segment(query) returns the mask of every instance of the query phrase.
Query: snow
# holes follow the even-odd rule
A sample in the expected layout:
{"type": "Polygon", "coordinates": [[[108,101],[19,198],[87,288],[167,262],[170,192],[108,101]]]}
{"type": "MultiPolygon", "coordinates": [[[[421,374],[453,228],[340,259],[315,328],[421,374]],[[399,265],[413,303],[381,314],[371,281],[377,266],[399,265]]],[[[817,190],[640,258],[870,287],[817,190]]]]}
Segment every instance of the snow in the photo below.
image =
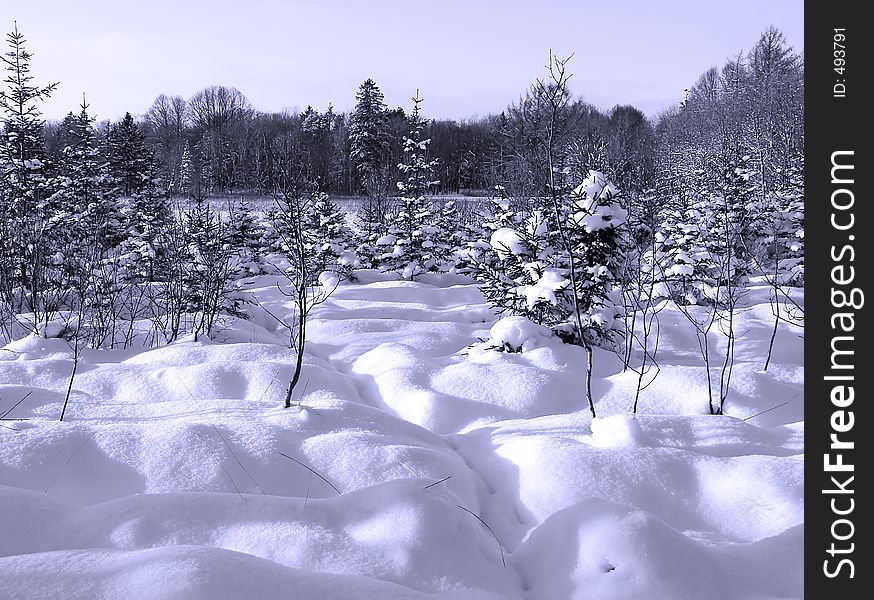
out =
{"type": "Polygon", "coordinates": [[[522,316],[508,316],[497,321],[490,329],[490,340],[496,347],[508,348],[517,351],[529,351],[544,343],[548,343],[554,337],[550,329],[542,325],[537,324],[522,316]]]}
{"type": "Polygon", "coordinates": [[[529,308],[533,308],[539,303],[544,301],[554,305],[558,302],[556,293],[562,291],[570,286],[570,282],[559,269],[551,268],[544,268],[540,276],[534,284],[520,286],[518,292],[526,298],[526,303],[529,308]]]}
{"type": "Polygon", "coordinates": [[[340,277],[333,271],[325,271],[319,274],[318,281],[319,285],[330,290],[335,288],[339,285],[340,277]]]}
{"type": "Polygon", "coordinates": [[[591,170],[586,178],[570,195],[575,199],[576,206],[580,209],[574,216],[576,223],[584,228],[589,232],[610,228],[620,225],[627,220],[628,214],[626,210],[620,206],[615,198],[618,198],[618,191],[602,172],[591,170]]]}
{"type": "Polygon", "coordinates": [[[517,256],[526,254],[528,250],[523,235],[511,228],[503,227],[494,231],[490,238],[490,244],[495,251],[501,258],[511,254],[517,256]]]}
{"type": "MultiPolygon", "coordinates": [[[[800,327],[781,322],[769,369],[761,370],[773,322],[767,282],[753,279],[737,317],[736,363],[725,416],[708,415],[707,385],[694,330],[683,312],[666,300],[660,311],[659,374],[641,394],[637,414],[629,414],[639,376],[608,350],[594,348],[592,389],[598,417],[592,418],[585,399],[585,350],[564,344],[547,329],[524,318],[495,315],[474,283],[462,276],[423,275],[415,281],[399,280],[397,274],[358,270],[353,283],[329,281],[336,291],[312,312],[301,380],[289,410],[281,407],[294,362],[285,331],[265,311],[288,321],[294,305],[275,288],[276,277],[253,277],[248,289],[261,303],[248,306],[249,320],[226,320],[217,340],[183,340],[153,349],[83,350],[64,422],[57,422],[72,367],[72,349],[65,341],[31,335],[10,341],[0,352],[0,503],[5,517],[0,535],[0,598],[346,598],[483,600],[788,599],[803,596],[803,346],[800,327]]],[[[715,330],[709,337],[713,357],[721,357],[726,342],[715,330]]]]}

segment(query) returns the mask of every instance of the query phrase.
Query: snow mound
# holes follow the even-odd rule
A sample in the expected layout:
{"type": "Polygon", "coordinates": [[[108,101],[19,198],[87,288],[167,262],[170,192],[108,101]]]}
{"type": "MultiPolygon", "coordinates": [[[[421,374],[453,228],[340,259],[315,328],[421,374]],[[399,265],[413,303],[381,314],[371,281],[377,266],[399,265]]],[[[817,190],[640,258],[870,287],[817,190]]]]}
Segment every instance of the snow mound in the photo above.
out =
{"type": "MultiPolygon", "coordinates": [[[[149,597],[164,600],[228,600],[248,598],[263,600],[287,600],[291,598],[318,598],[322,600],[425,600],[436,597],[397,584],[368,577],[320,573],[286,567],[248,554],[212,547],[178,545],[132,551],[99,549],[60,551],[0,558],[0,571],[4,573],[2,596],[8,598],[87,600],[95,598],[140,598],[146,589],[149,597]]],[[[437,595],[440,600],[497,600],[497,596],[483,593],[459,592],[437,595]]]]}
{"type": "MultiPolygon", "coordinates": [[[[56,503],[10,488],[0,488],[3,504],[14,511],[19,539],[13,540],[14,546],[26,548],[30,553],[68,551],[84,549],[139,551],[157,547],[167,548],[208,546],[236,552],[307,572],[371,577],[427,592],[454,590],[512,591],[516,585],[512,572],[503,567],[505,559],[499,544],[469,509],[441,485],[433,481],[415,479],[391,482],[324,499],[214,493],[174,493],[133,495],[79,509],[56,503]],[[434,552],[439,548],[454,548],[452,552],[434,552]]],[[[176,559],[174,571],[184,566],[188,561],[176,559]]]]}
{"type": "Polygon", "coordinates": [[[455,443],[473,469],[488,473],[491,487],[510,490],[517,510],[530,523],[540,523],[553,514],[589,497],[613,501],[648,511],[678,531],[720,542],[751,542],[772,536],[803,523],[803,455],[785,453],[776,434],[769,443],[757,436],[755,447],[745,440],[756,428],[738,428],[735,419],[707,416],[683,419],[671,433],[661,417],[651,426],[647,416],[592,419],[594,433],[589,436],[585,411],[512,421],[457,436],[455,443]],[[685,441],[676,446],[668,439],[673,434],[684,440],[707,437],[711,442],[704,455],[685,441]],[[740,511],[738,506],[757,506],[755,511],[740,511]],[[752,446],[758,454],[749,455],[752,446]]]}
{"type": "Polygon", "coordinates": [[[512,352],[529,351],[555,340],[555,336],[550,329],[542,325],[537,324],[522,316],[509,316],[501,319],[494,324],[489,331],[490,337],[490,343],[498,347],[512,352]]]}
{"type": "Polygon", "coordinates": [[[628,414],[619,414],[606,417],[600,417],[592,419],[591,426],[593,445],[605,448],[612,448],[647,445],[647,438],[634,415],[628,414]]]}
{"type": "Polygon", "coordinates": [[[527,584],[531,598],[565,598],[571,600],[618,598],[625,600],[650,600],[654,598],[677,600],[724,600],[801,597],[803,564],[800,556],[791,550],[801,543],[802,527],[796,527],[777,537],[755,543],[730,544],[716,548],[689,538],[646,512],[603,500],[589,498],[556,512],[534,531],[513,557],[513,563],[527,584]],[[774,577],[774,572],[789,573],[791,577],[774,577]],[[745,573],[743,582],[737,582],[737,573],[745,573]]]}

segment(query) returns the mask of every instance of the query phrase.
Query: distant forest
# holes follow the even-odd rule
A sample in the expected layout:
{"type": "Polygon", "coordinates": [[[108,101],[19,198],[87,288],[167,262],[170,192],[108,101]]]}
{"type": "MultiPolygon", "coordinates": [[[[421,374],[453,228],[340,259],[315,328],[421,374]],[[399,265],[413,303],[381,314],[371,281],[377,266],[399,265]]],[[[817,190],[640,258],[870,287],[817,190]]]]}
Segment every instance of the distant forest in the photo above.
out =
{"type": "MultiPolygon", "coordinates": [[[[174,196],[188,195],[192,189],[207,195],[268,194],[275,188],[270,165],[280,159],[296,163],[302,182],[319,191],[342,196],[395,194],[403,152],[403,138],[410,131],[409,110],[387,107],[377,82],[367,78],[357,91],[355,108],[347,114],[328,107],[270,113],[258,111],[238,89],[222,85],[207,87],[189,98],[160,94],[144,115],[95,126],[96,145],[123,180],[131,165],[121,164],[117,154],[139,153],[140,165],[153,162],[163,189],[174,196]]],[[[729,58],[722,66],[711,68],[687,89],[682,103],[651,119],[632,105],[619,105],[605,111],[575,97],[563,105],[552,143],[560,149],[562,168],[581,181],[590,168],[602,171],[628,195],[676,184],[683,174],[751,155],[770,184],[780,186],[801,163],[803,135],[803,60],[774,28],[766,30],[748,53],[729,58]]],[[[547,185],[545,171],[547,107],[536,81],[516,102],[493,115],[467,120],[431,119],[425,125],[429,157],[436,160],[434,193],[477,193],[501,186],[513,197],[544,195],[547,185]]],[[[72,107],[66,119],[44,123],[41,133],[48,165],[62,165],[64,149],[76,143],[77,125],[84,107],[72,107]]],[[[422,113],[427,116],[427,89],[422,113]]]]}

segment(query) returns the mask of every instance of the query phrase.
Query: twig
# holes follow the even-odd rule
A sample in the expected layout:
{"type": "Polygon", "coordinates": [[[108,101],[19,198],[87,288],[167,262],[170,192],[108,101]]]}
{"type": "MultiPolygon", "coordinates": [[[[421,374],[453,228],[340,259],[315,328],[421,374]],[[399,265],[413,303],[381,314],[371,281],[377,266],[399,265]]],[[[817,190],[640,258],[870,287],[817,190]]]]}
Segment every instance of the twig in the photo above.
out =
{"type": "Polygon", "coordinates": [[[44,490],[44,494],[48,494],[47,493],[49,489],[63,473],[63,468],[71,463],[72,461],[85,445],[93,438],[97,431],[95,430],[80,444],[74,452],[67,460],[64,464],[61,469],[49,483],[44,490]]]}
{"type": "MultiPolygon", "coordinates": [[[[305,383],[304,387],[301,393],[300,398],[304,397],[306,393],[306,391],[310,382],[310,379],[308,378],[305,383]]],[[[297,406],[300,407],[302,402],[301,398],[297,402],[297,406]]]]}
{"type": "Polygon", "coordinates": [[[9,414],[20,404],[30,396],[33,392],[31,390],[22,398],[11,407],[5,411],[0,415],[0,420],[4,420],[7,416],[9,414]]]}
{"type": "Polygon", "coordinates": [[[746,421],[786,405],[799,396],[801,393],[794,396],[788,400],[782,403],[762,411],[740,420],[746,421]]]}
{"type": "Polygon", "coordinates": [[[264,391],[261,395],[258,400],[259,402],[263,400],[270,388],[276,380],[276,376],[274,376],[271,380],[266,387],[264,391]]]}
{"type": "Polygon", "coordinates": [[[437,485],[446,481],[452,477],[453,476],[449,475],[439,480],[424,487],[423,489],[426,490],[437,485]]]}
{"type": "MultiPolygon", "coordinates": [[[[244,498],[239,488],[230,473],[221,461],[219,459],[218,464],[220,468],[221,468],[232,485],[242,500],[244,498]]],[[[193,430],[194,433],[203,441],[208,444],[210,442],[199,432],[193,430]]]]}
{"type": "Polygon", "coordinates": [[[280,455],[285,457],[295,462],[317,476],[332,488],[338,495],[342,495],[342,492],[327,479],[306,464],[291,456],[282,452],[279,452],[280,455]]]}
{"type": "Polygon", "coordinates": [[[473,512],[461,505],[455,505],[459,508],[472,515],[480,522],[484,525],[493,536],[497,543],[501,554],[502,566],[506,568],[506,562],[505,560],[503,548],[500,541],[492,529],[483,519],[473,512]]]}
{"type": "Polygon", "coordinates": [[[309,494],[310,492],[312,473],[308,474],[307,482],[307,486],[306,490],[305,495],[304,509],[306,509],[308,504],[309,494]]]}
{"type": "MultiPolygon", "coordinates": [[[[226,447],[231,455],[241,468],[253,482],[262,495],[266,495],[265,493],[257,481],[241,462],[237,455],[215,424],[211,424],[211,426],[226,447]]],[[[203,411],[203,408],[199,401],[194,396],[191,391],[175,370],[172,371],[182,386],[201,411],[203,411]]]]}
{"type": "Polygon", "coordinates": [[[398,463],[405,467],[409,473],[413,475],[413,477],[418,478],[421,476],[417,473],[402,460],[398,460],[398,463]]]}

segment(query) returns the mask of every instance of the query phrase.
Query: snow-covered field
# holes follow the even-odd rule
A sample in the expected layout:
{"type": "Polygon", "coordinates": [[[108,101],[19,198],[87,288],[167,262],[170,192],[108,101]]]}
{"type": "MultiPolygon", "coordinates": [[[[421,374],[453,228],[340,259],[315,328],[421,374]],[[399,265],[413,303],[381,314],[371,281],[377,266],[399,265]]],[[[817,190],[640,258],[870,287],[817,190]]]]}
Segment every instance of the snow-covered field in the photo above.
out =
{"type": "MultiPolygon", "coordinates": [[[[0,349],[0,416],[27,395],[0,423],[0,598],[291,599],[530,599],[763,600],[802,597],[803,454],[802,342],[800,329],[782,324],[769,370],[762,370],[773,320],[766,287],[753,287],[737,320],[736,364],[725,416],[707,415],[706,381],[693,330],[682,314],[670,307],[661,312],[660,373],[641,398],[638,416],[629,415],[637,376],[623,371],[617,355],[596,349],[594,389],[598,417],[592,421],[584,397],[584,350],[535,334],[522,353],[497,352],[488,341],[495,318],[476,286],[459,276],[426,277],[411,283],[364,272],[361,283],[343,285],[314,314],[302,379],[292,409],[281,408],[292,359],[284,334],[261,308],[253,307],[250,321],[234,321],[212,342],[185,340],[151,350],[85,351],[64,422],[57,422],[71,367],[71,348],[62,340],[27,337],[0,349]]],[[[256,279],[253,289],[263,306],[281,317],[292,310],[269,276],[256,279]]]]}

